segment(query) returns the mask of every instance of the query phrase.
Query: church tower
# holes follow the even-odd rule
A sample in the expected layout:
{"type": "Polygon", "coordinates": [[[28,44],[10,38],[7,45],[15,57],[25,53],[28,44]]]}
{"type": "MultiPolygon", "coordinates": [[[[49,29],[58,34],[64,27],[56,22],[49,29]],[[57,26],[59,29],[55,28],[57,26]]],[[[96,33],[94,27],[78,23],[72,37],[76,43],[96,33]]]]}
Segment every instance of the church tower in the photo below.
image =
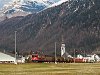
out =
{"type": "Polygon", "coordinates": [[[64,55],[65,51],[65,45],[63,36],[62,34],[62,38],[61,49],[61,57],[64,55]]]}

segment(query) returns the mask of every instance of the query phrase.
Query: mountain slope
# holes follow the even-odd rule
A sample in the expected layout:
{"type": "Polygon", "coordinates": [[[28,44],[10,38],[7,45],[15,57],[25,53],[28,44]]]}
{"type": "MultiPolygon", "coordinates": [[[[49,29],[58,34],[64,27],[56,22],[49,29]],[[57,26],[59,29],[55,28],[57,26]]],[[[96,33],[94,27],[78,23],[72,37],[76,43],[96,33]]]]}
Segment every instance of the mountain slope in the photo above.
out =
{"type": "Polygon", "coordinates": [[[53,54],[54,50],[54,42],[57,42],[57,53],[60,54],[60,51],[61,37],[63,33],[64,41],[66,44],[66,51],[70,52],[70,54],[72,50],[72,54],[74,49],[80,50],[86,50],[86,52],[91,52],[99,48],[100,48],[100,20],[99,22],[100,16],[100,4],[99,0],[73,0],[65,3],[64,3],[61,5],[54,7],[48,9],[36,14],[29,15],[22,19],[22,18],[17,21],[17,19],[14,19],[15,21],[14,25],[11,24],[13,24],[13,20],[12,19],[6,20],[0,23],[0,48],[5,49],[14,49],[14,31],[17,30],[17,47],[19,51],[26,50],[35,50],[33,51],[42,50],[49,54],[53,54]],[[6,27],[5,25],[6,23],[6,27]]]}

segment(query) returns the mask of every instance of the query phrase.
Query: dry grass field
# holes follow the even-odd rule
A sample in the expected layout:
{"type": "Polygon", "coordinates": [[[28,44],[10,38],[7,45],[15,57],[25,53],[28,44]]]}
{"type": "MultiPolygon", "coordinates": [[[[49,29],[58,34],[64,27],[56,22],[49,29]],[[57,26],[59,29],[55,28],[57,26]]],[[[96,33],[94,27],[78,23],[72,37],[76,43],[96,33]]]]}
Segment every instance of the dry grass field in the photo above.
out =
{"type": "Polygon", "coordinates": [[[60,63],[56,64],[52,63],[30,63],[28,64],[16,64],[18,65],[10,64],[0,64],[0,75],[100,75],[100,63],[60,63]]]}

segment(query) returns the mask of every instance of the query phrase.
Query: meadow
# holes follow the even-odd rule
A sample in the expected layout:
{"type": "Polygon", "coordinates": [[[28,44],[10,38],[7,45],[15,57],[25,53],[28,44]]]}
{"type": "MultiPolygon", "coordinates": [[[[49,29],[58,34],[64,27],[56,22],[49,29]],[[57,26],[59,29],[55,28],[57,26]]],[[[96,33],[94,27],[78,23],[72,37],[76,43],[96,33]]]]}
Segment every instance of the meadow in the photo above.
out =
{"type": "Polygon", "coordinates": [[[0,75],[100,75],[100,63],[60,63],[56,64],[52,63],[28,63],[26,64],[16,64],[18,65],[12,64],[0,64],[0,75]]]}

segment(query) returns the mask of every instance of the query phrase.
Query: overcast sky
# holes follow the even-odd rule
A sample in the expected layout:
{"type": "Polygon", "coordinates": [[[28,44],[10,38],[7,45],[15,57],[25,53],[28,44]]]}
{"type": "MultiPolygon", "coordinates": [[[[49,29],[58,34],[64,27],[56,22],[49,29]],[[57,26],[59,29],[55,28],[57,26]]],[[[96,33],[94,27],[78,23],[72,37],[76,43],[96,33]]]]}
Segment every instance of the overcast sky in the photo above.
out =
{"type": "Polygon", "coordinates": [[[3,6],[3,5],[11,1],[12,0],[0,0],[0,10],[3,6]]]}

